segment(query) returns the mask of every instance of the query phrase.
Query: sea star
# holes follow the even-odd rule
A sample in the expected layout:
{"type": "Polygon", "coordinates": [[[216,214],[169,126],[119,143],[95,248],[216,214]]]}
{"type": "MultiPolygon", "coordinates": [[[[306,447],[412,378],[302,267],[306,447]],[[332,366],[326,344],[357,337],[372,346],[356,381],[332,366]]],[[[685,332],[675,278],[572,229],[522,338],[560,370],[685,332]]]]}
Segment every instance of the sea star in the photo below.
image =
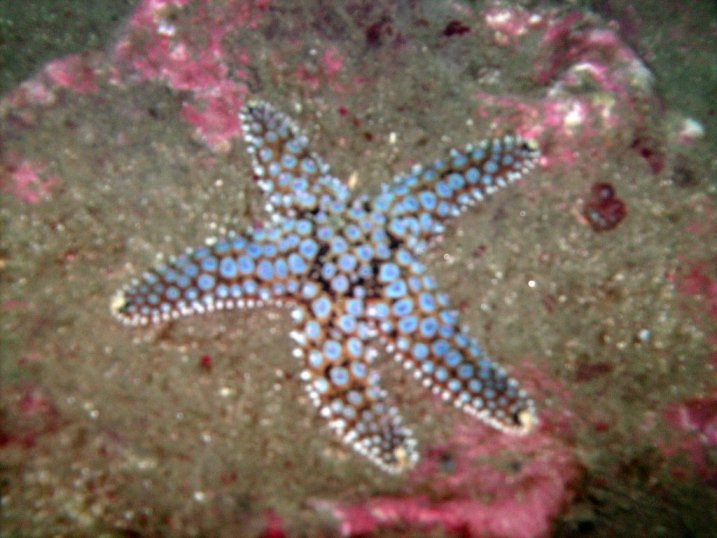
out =
{"type": "Polygon", "coordinates": [[[444,230],[444,221],[519,177],[533,167],[539,154],[536,144],[510,135],[451,151],[447,158],[397,177],[377,195],[350,197],[349,189],[330,173],[328,165],[308,148],[308,140],[291,119],[264,102],[251,101],[239,115],[258,184],[264,194],[271,221],[267,227],[208,241],[206,246],[191,250],[148,272],[120,290],[112,300],[112,312],[127,325],[144,325],[217,310],[290,304],[296,329],[290,333],[297,344],[293,355],[302,363],[301,377],[310,398],[329,425],[343,441],[385,471],[396,474],[418,462],[415,439],[380,386],[378,373],[372,368],[378,340],[426,388],[498,430],[519,434],[529,432],[537,422],[534,403],[503,368],[490,361],[464,328],[458,326],[458,312],[449,308],[448,296],[436,290],[436,282],[416,258],[426,249],[429,240],[444,230]]]}

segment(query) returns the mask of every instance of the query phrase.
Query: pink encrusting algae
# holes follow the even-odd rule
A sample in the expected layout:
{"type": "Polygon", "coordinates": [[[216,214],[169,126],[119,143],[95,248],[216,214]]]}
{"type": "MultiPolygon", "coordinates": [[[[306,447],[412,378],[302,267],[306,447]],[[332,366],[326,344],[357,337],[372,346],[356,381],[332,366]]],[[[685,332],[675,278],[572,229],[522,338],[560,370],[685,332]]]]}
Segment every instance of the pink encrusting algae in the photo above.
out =
{"type": "Polygon", "coordinates": [[[113,51],[113,63],[120,68],[115,80],[124,78],[163,82],[173,90],[189,93],[182,105],[182,117],[195,128],[198,135],[208,146],[218,151],[228,151],[231,141],[239,134],[238,114],[248,95],[246,66],[251,65],[251,58],[247,50],[227,50],[223,42],[234,33],[252,31],[269,5],[269,1],[216,3],[206,0],[192,4],[193,14],[181,24],[174,24],[172,16],[175,11],[186,7],[190,2],[183,0],[153,1],[141,3],[129,21],[127,33],[116,44],[113,51]]]}
{"type": "MultiPolygon", "coordinates": [[[[659,447],[667,457],[675,457],[678,462],[685,457],[692,464],[692,468],[674,465],[672,471],[677,478],[687,479],[695,471],[717,491],[717,468],[714,461],[714,455],[717,448],[717,393],[713,389],[708,393],[667,404],[662,410],[662,417],[670,428],[671,437],[659,447]]],[[[705,332],[711,352],[708,358],[713,370],[717,370],[717,255],[709,258],[680,258],[678,270],[666,276],[683,300],[683,308],[688,316],[693,319],[694,326],[705,332]]],[[[705,243],[717,233],[717,216],[712,205],[695,204],[693,209],[695,217],[684,232],[697,237],[705,243]]]]}
{"type": "Polygon", "coordinates": [[[60,88],[68,89],[79,94],[89,94],[96,93],[99,89],[96,83],[94,67],[91,62],[92,55],[71,55],[64,58],[50,62],[43,71],[44,75],[48,78],[50,82],[60,88]]]}
{"type": "Polygon", "coordinates": [[[60,177],[56,174],[47,174],[45,166],[25,160],[18,163],[6,163],[0,170],[0,190],[1,190],[28,204],[36,204],[51,195],[52,191],[60,182],[60,177]]]}
{"type": "Polygon", "coordinates": [[[57,95],[59,91],[64,90],[85,95],[94,94],[99,91],[98,81],[101,76],[103,56],[95,51],[79,54],[72,54],[49,62],[35,75],[4,96],[0,100],[0,111],[10,111],[14,114],[20,116],[28,125],[34,121],[33,106],[49,106],[57,102],[57,95]]]}
{"type": "Polygon", "coordinates": [[[663,411],[662,415],[667,424],[673,429],[674,437],[669,443],[662,443],[660,449],[665,456],[677,462],[671,466],[671,472],[677,479],[688,479],[692,474],[693,470],[717,491],[717,468],[714,464],[713,457],[714,452],[717,448],[717,393],[703,397],[694,398],[668,405],[663,411]],[[683,462],[684,458],[691,463],[691,467],[686,466],[683,462]]]}
{"type": "Polygon", "coordinates": [[[541,98],[530,100],[508,96],[494,96],[480,89],[476,94],[479,115],[488,120],[499,114],[514,122],[517,117],[523,118],[520,134],[539,140],[543,146],[553,148],[546,160],[552,164],[572,166],[587,149],[598,158],[618,141],[638,139],[647,127],[647,116],[654,106],[660,106],[653,92],[653,75],[636,53],[620,39],[615,31],[597,26],[583,14],[575,11],[564,14],[556,10],[532,13],[520,7],[492,6],[482,12],[486,25],[495,31],[494,39],[498,45],[516,47],[522,42],[538,42],[537,55],[533,62],[532,79],[545,90],[541,98]]]}
{"type": "Polygon", "coordinates": [[[465,536],[487,536],[511,538],[535,538],[549,535],[553,518],[563,510],[572,497],[571,486],[580,473],[571,448],[543,433],[536,434],[525,440],[510,438],[497,439],[494,435],[464,425],[459,426],[448,441],[427,451],[425,459],[412,478],[420,483],[424,482],[441,500],[431,500],[428,496],[419,494],[402,497],[379,496],[358,504],[346,504],[324,501],[317,505],[339,519],[339,528],[344,536],[358,536],[388,528],[408,528],[425,531],[436,529],[465,536]]]}
{"type": "Polygon", "coordinates": [[[569,504],[582,471],[571,446],[575,419],[566,409],[572,397],[570,392],[560,384],[541,373],[532,365],[525,363],[521,367],[531,378],[532,389],[551,396],[555,407],[542,413],[540,429],[524,438],[496,435],[489,430],[464,422],[457,423],[448,439],[428,447],[422,461],[409,477],[415,493],[403,496],[377,496],[359,503],[349,503],[327,500],[315,501],[316,507],[336,517],[342,536],[361,536],[390,528],[422,531],[441,530],[450,534],[471,537],[490,536],[496,538],[536,538],[549,536],[553,519],[569,504]]]}

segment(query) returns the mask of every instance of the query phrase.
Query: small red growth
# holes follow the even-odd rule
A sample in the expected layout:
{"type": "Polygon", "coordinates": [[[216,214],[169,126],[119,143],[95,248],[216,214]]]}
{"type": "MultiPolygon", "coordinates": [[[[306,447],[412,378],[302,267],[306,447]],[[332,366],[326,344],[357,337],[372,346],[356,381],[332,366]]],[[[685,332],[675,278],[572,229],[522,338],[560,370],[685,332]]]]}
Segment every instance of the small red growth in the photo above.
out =
{"type": "Polygon", "coordinates": [[[654,174],[659,174],[664,167],[664,155],[657,140],[649,137],[644,138],[636,138],[632,143],[630,147],[639,153],[646,161],[654,174]]]}
{"type": "Polygon", "coordinates": [[[200,357],[199,362],[199,367],[204,370],[208,371],[212,369],[213,364],[213,360],[211,356],[205,354],[200,357]]]}
{"type": "Polygon", "coordinates": [[[710,317],[717,318],[717,279],[712,278],[714,272],[713,268],[717,267],[717,259],[714,259],[710,262],[703,262],[695,263],[687,273],[676,282],[676,286],[679,291],[689,296],[703,297],[706,302],[706,310],[710,317]]]}
{"type": "Polygon", "coordinates": [[[602,433],[608,431],[610,427],[610,423],[603,421],[597,421],[593,423],[593,425],[594,430],[598,433],[602,433]]]}
{"type": "Polygon", "coordinates": [[[78,255],[78,252],[74,249],[68,249],[63,253],[62,258],[63,261],[69,263],[73,262],[77,259],[78,255]]]}
{"type": "Polygon", "coordinates": [[[545,294],[542,299],[542,303],[547,313],[552,314],[554,313],[557,303],[557,299],[551,294],[545,294]]]}
{"type": "Polygon", "coordinates": [[[598,362],[596,363],[582,364],[578,366],[575,377],[577,382],[587,382],[607,374],[613,370],[612,364],[605,362],[598,362]]]}
{"type": "Polygon", "coordinates": [[[282,521],[278,515],[272,511],[270,511],[265,515],[266,522],[266,526],[263,533],[261,534],[261,538],[286,538],[286,534],[284,531],[282,521]]]}
{"type": "Polygon", "coordinates": [[[679,288],[681,292],[692,296],[702,294],[707,292],[711,284],[711,280],[708,274],[704,263],[697,263],[690,270],[679,282],[679,288]]]}
{"type": "Polygon", "coordinates": [[[461,22],[457,20],[452,20],[447,24],[442,33],[442,34],[447,37],[456,36],[454,35],[460,36],[470,32],[470,28],[461,22]]]}
{"type": "Polygon", "coordinates": [[[379,47],[384,44],[384,38],[389,37],[393,34],[393,28],[391,24],[391,17],[384,16],[379,20],[369,25],[365,32],[365,36],[367,44],[374,47],[379,47]]]}
{"type": "Polygon", "coordinates": [[[23,386],[15,385],[7,385],[4,392],[9,404],[4,422],[0,427],[0,447],[12,444],[27,448],[34,446],[38,438],[46,434],[56,431],[60,425],[60,415],[50,395],[43,387],[36,385],[23,386]]]}
{"type": "Polygon", "coordinates": [[[611,230],[617,226],[625,217],[627,213],[626,207],[623,201],[615,195],[614,187],[608,183],[593,183],[591,190],[591,195],[584,207],[583,214],[595,232],[599,232],[611,230]]]}

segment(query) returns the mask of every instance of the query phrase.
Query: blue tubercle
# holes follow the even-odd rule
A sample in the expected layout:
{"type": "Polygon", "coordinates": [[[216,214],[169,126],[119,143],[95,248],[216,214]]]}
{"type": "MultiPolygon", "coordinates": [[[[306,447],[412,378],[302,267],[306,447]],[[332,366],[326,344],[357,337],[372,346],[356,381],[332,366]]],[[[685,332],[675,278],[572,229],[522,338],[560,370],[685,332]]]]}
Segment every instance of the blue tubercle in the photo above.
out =
{"type": "Polygon", "coordinates": [[[459,323],[458,316],[417,257],[432,238],[443,231],[445,221],[532,169],[540,152],[534,144],[512,135],[451,151],[447,157],[398,177],[375,197],[351,197],[348,188],[330,173],[328,165],[309,149],[308,140],[293,121],[263,101],[247,103],[240,116],[257,183],[263,192],[271,222],[267,228],[234,234],[187,252],[152,270],[119,291],[112,300],[112,313],[127,325],[144,325],[217,310],[288,304],[293,308],[295,356],[303,365],[301,376],[311,400],[339,437],[385,471],[395,473],[410,467],[419,459],[414,438],[379,383],[379,377],[372,364],[377,355],[374,346],[377,341],[431,391],[499,430],[518,434],[530,431],[537,422],[534,404],[501,367],[490,361],[459,323]]]}

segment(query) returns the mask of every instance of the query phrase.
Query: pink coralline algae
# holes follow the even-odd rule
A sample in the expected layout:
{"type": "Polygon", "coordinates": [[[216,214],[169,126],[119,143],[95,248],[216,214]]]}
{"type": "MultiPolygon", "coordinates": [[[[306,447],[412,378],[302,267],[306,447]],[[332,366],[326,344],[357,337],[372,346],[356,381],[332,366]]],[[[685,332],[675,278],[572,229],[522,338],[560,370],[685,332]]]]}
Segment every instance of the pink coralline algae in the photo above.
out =
{"type": "MultiPolygon", "coordinates": [[[[500,128],[503,115],[511,125],[530,126],[517,129],[525,138],[538,138],[542,147],[553,148],[543,163],[556,162],[568,165],[580,159],[578,152],[598,153],[617,143],[649,139],[643,111],[655,105],[651,73],[637,55],[611,29],[601,27],[596,20],[576,12],[565,15],[553,10],[531,11],[522,8],[490,5],[478,17],[465,10],[461,13],[464,20],[450,20],[442,31],[448,37],[463,36],[480,24],[493,30],[496,44],[516,47],[527,39],[539,44],[529,58],[533,65],[531,78],[546,89],[542,98],[531,100],[477,93],[478,116],[493,120],[494,128],[500,128]]],[[[158,82],[179,93],[182,119],[193,126],[196,136],[214,151],[228,151],[241,130],[237,114],[245,102],[258,65],[251,50],[240,45],[242,39],[257,31],[269,12],[269,0],[217,2],[209,0],[143,0],[135,10],[109,55],[96,53],[73,56],[50,63],[39,76],[25,84],[5,103],[20,117],[22,105],[55,102],[57,88],[86,94],[97,91],[102,82],[118,85],[147,81],[158,82]]],[[[359,76],[347,76],[346,59],[349,53],[334,42],[317,48],[315,59],[295,65],[289,73],[310,94],[327,87],[340,95],[370,84],[359,76]]],[[[387,14],[366,30],[369,43],[394,36],[391,19],[387,14]],[[371,38],[374,25],[380,37],[371,38]]],[[[270,51],[265,61],[277,71],[287,62],[277,51],[270,51]]],[[[650,146],[651,156],[661,155],[659,144],[650,146]]],[[[654,156],[647,160],[654,169],[660,164],[654,156]]]]}
{"type": "MultiPolygon", "coordinates": [[[[518,130],[521,135],[538,139],[543,147],[552,148],[543,164],[561,164],[569,166],[588,155],[595,158],[617,143],[627,147],[636,139],[643,139],[647,126],[646,111],[660,105],[653,92],[653,76],[637,54],[621,40],[614,30],[601,27],[596,21],[579,12],[564,14],[552,10],[534,12],[518,7],[491,6],[483,12],[484,24],[495,32],[494,39],[497,44],[517,48],[519,44],[529,40],[538,44],[532,59],[533,69],[529,74],[536,83],[545,89],[544,96],[533,101],[510,96],[496,96],[483,91],[476,92],[479,115],[499,126],[501,114],[509,123],[528,126],[518,130]]],[[[658,154],[659,148],[654,148],[653,153],[658,154]]]]}
{"type": "MultiPolygon", "coordinates": [[[[530,538],[549,536],[552,521],[569,503],[573,495],[573,486],[579,478],[581,471],[570,444],[574,419],[569,411],[545,410],[540,430],[525,437],[501,436],[467,422],[459,422],[447,440],[426,449],[422,461],[409,477],[413,494],[374,497],[362,502],[346,503],[330,500],[315,501],[316,508],[332,515],[338,522],[338,529],[343,536],[363,536],[387,529],[401,529],[409,533],[413,531],[431,532],[436,530],[463,537],[530,538]]],[[[570,395],[562,386],[546,378],[530,365],[524,366],[539,381],[540,389],[549,393],[566,406],[570,395]]]]}
{"type": "Polygon", "coordinates": [[[540,28],[543,24],[543,17],[537,14],[533,14],[526,10],[518,7],[498,6],[490,6],[483,13],[483,17],[485,25],[494,31],[494,39],[498,44],[506,46],[515,42],[516,39],[535,29],[540,28]]]}
{"type": "MultiPolygon", "coordinates": [[[[663,416],[667,423],[677,432],[679,437],[677,441],[671,445],[662,447],[663,453],[667,456],[676,456],[678,460],[686,458],[691,462],[699,476],[717,488],[717,469],[714,465],[711,454],[717,449],[717,393],[709,396],[691,399],[668,406],[663,412],[663,416]]],[[[678,477],[682,474],[679,467],[672,470],[678,477]]]]}
{"type": "Polygon", "coordinates": [[[330,46],[323,52],[316,65],[309,65],[301,64],[297,66],[294,72],[294,79],[304,88],[313,93],[323,87],[328,87],[338,94],[345,94],[362,85],[362,82],[359,77],[355,77],[351,84],[347,84],[341,81],[339,74],[343,71],[345,62],[345,56],[340,51],[338,47],[330,46]]]}
{"type": "Polygon", "coordinates": [[[348,505],[325,501],[319,505],[339,520],[339,529],[343,536],[358,536],[388,528],[408,528],[426,531],[437,529],[467,537],[480,536],[523,538],[548,536],[552,520],[571,499],[571,483],[580,475],[570,448],[543,432],[524,439],[494,435],[481,428],[464,425],[459,427],[445,444],[430,448],[412,478],[419,484],[432,488],[432,494],[403,497],[376,497],[362,504],[348,505]]]}
{"type": "Polygon", "coordinates": [[[44,73],[49,80],[55,85],[61,88],[66,88],[80,94],[89,94],[97,92],[98,88],[95,78],[94,67],[89,60],[91,56],[72,55],[53,61],[46,65],[44,73]]]}
{"type": "Polygon", "coordinates": [[[717,319],[717,278],[713,278],[714,268],[717,268],[717,259],[694,262],[687,262],[689,269],[685,274],[676,279],[673,278],[677,290],[686,295],[701,298],[704,303],[704,312],[711,318],[717,319]]]}
{"type": "Polygon", "coordinates": [[[596,183],[592,185],[589,198],[586,202],[583,209],[583,215],[594,231],[598,232],[607,231],[613,229],[620,224],[627,214],[627,210],[623,201],[616,196],[613,186],[608,183],[596,183]]]}
{"type": "Polygon", "coordinates": [[[11,424],[4,424],[0,429],[0,447],[13,444],[25,447],[30,447],[34,445],[39,437],[57,430],[61,424],[60,415],[51,397],[44,387],[37,385],[14,385],[6,384],[4,388],[6,398],[12,412],[9,416],[14,417],[17,423],[11,424]]]}
{"type": "MultiPolygon", "coordinates": [[[[663,410],[662,416],[676,437],[671,444],[662,447],[662,452],[668,456],[675,456],[678,462],[686,458],[692,465],[697,474],[717,489],[717,468],[714,463],[714,454],[717,449],[717,393],[713,390],[705,395],[672,403],[663,410]]],[[[685,259],[680,260],[681,271],[668,275],[677,292],[691,299],[684,305],[691,314],[693,323],[707,334],[711,348],[709,356],[694,358],[711,364],[717,370],[717,334],[715,322],[717,318],[717,257],[697,260],[685,259]]],[[[715,222],[713,213],[701,214],[699,220],[686,228],[689,233],[706,238],[714,237],[715,222]]],[[[677,477],[691,475],[691,469],[679,468],[672,470],[677,477]]]]}
{"type": "MultiPolygon", "coordinates": [[[[16,114],[30,106],[46,106],[55,104],[59,90],[66,90],[80,94],[93,94],[98,92],[97,71],[101,63],[102,55],[97,53],[82,53],[69,55],[50,62],[43,67],[35,76],[24,82],[0,101],[0,111],[10,108],[16,114]]],[[[24,120],[28,123],[32,123],[32,114],[25,114],[24,120]]]]}
{"type": "Polygon", "coordinates": [[[665,411],[665,418],[673,425],[684,431],[697,433],[702,441],[709,446],[717,446],[717,394],[708,397],[691,399],[671,406],[665,411]]]}
{"type": "Polygon", "coordinates": [[[227,151],[233,138],[239,134],[238,114],[249,92],[247,84],[250,56],[246,50],[226,48],[225,39],[236,32],[255,28],[268,5],[266,1],[217,3],[206,0],[192,3],[192,15],[182,18],[182,23],[175,23],[173,14],[189,5],[188,0],[146,0],[135,11],[129,22],[127,31],[114,47],[113,59],[115,65],[114,82],[120,83],[124,80],[161,81],[174,90],[186,93],[182,103],[182,118],[195,127],[198,136],[210,147],[218,151],[227,151]]]}
{"type": "Polygon", "coordinates": [[[35,204],[39,202],[44,198],[49,197],[53,188],[60,183],[59,175],[47,174],[44,166],[25,160],[17,164],[6,164],[0,171],[0,189],[5,192],[26,203],[31,204],[35,204]]]}

